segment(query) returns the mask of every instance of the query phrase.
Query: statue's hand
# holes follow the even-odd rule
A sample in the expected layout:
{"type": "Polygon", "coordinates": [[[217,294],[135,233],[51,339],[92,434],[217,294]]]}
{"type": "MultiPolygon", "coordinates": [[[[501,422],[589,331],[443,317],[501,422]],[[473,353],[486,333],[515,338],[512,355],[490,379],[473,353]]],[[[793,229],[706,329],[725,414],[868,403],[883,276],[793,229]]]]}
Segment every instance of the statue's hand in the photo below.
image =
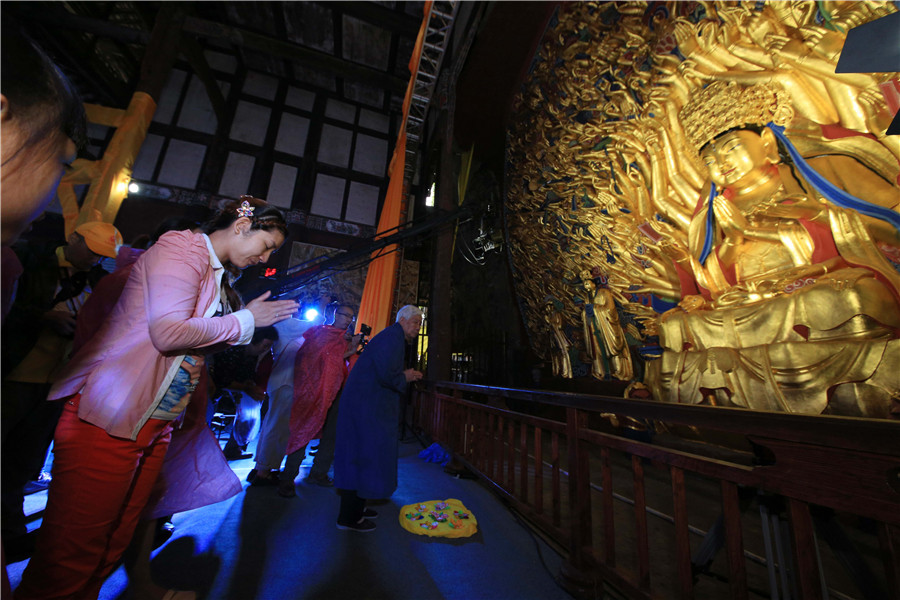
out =
{"type": "Polygon", "coordinates": [[[625,149],[634,149],[640,152],[645,152],[646,148],[640,136],[640,132],[636,130],[634,131],[628,131],[610,132],[609,136],[616,140],[615,145],[616,148],[625,149]]]}
{"type": "Polygon", "coordinates": [[[811,48],[815,48],[820,42],[827,31],[822,27],[817,25],[813,27],[803,27],[799,29],[803,37],[804,42],[811,48]]]}
{"type": "Polygon", "coordinates": [[[678,308],[685,312],[693,312],[704,308],[708,305],[706,299],[699,295],[687,295],[678,303],[678,308]]]}
{"type": "Polygon", "coordinates": [[[891,121],[891,116],[890,112],[886,110],[884,99],[880,91],[876,91],[876,89],[867,89],[863,91],[857,96],[857,100],[861,106],[867,118],[866,122],[871,131],[878,133],[886,130],[891,121]]]}
{"type": "Polygon", "coordinates": [[[809,54],[809,48],[805,47],[803,42],[787,36],[776,34],[767,34],[764,40],[769,52],[772,56],[776,67],[781,68],[789,68],[794,66],[809,54]]]}
{"type": "Polygon", "coordinates": [[[782,51],[788,43],[792,41],[791,37],[772,33],[765,36],[765,42],[769,50],[773,52],[778,52],[782,51]]]}
{"type": "Polygon", "coordinates": [[[688,260],[690,257],[690,252],[686,245],[671,237],[663,237],[658,244],[659,249],[666,255],[678,262],[682,260],[688,260]]]}
{"type": "Polygon", "coordinates": [[[719,31],[718,23],[707,21],[700,26],[698,40],[701,47],[705,52],[710,53],[718,46],[717,38],[719,31]]]}
{"type": "Polygon", "coordinates": [[[696,35],[696,30],[694,25],[683,18],[680,18],[675,21],[673,32],[679,48],[684,56],[688,56],[696,50],[699,46],[696,35]]]}
{"type": "Polygon", "coordinates": [[[717,14],[727,26],[736,27],[741,25],[746,15],[746,9],[739,7],[729,7],[727,5],[717,9],[717,14]]]}
{"type": "Polygon", "coordinates": [[[741,30],[738,24],[734,23],[729,23],[726,18],[724,21],[724,26],[718,27],[719,44],[730,51],[741,38],[742,34],[741,30]]]}
{"type": "Polygon", "coordinates": [[[884,98],[881,92],[874,89],[868,89],[861,91],[857,98],[860,103],[868,107],[878,110],[884,110],[884,98]]]}
{"type": "Polygon", "coordinates": [[[733,244],[737,244],[743,241],[744,233],[750,226],[746,218],[735,205],[720,194],[713,199],[713,204],[716,218],[716,222],[722,229],[727,237],[733,244]]]}
{"type": "Polygon", "coordinates": [[[712,79],[712,76],[702,72],[698,68],[697,62],[690,59],[686,59],[679,64],[678,71],[686,78],[691,77],[703,81],[712,79]]]}
{"type": "Polygon", "coordinates": [[[644,141],[648,151],[651,152],[658,153],[660,150],[660,142],[659,135],[656,131],[649,127],[646,133],[645,132],[644,141]]]}

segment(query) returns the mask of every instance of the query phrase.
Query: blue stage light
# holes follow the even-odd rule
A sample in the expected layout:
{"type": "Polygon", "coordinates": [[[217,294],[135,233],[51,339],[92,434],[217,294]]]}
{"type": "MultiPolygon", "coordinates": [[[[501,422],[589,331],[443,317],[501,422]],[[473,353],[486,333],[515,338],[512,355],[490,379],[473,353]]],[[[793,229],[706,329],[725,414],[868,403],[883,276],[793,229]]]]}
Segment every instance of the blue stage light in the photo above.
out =
{"type": "Polygon", "coordinates": [[[304,312],[304,317],[306,321],[311,321],[315,320],[318,316],[318,310],[314,308],[307,308],[304,312]]]}

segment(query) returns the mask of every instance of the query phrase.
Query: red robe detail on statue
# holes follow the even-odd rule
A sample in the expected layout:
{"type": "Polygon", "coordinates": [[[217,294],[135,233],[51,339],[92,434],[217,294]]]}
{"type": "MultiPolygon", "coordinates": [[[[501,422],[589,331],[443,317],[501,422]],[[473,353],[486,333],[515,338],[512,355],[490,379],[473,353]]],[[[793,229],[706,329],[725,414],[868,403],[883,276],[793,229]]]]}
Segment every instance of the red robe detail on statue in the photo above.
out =
{"type": "Polygon", "coordinates": [[[326,325],[309,328],[304,334],[304,342],[296,356],[294,374],[294,397],[290,421],[290,436],[286,452],[290,454],[307,445],[309,441],[316,438],[323,426],[327,412],[338,395],[348,374],[347,361],[343,358],[348,346],[345,330],[326,325]]]}

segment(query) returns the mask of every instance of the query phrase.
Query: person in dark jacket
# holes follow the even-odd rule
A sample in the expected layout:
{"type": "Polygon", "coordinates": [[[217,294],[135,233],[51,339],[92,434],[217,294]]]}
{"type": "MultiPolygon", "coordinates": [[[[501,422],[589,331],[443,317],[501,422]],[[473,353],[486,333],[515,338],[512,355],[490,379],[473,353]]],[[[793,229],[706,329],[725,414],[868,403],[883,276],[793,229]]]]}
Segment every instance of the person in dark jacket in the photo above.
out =
{"type": "Polygon", "coordinates": [[[397,430],[400,400],[405,393],[408,382],[420,380],[423,373],[413,369],[404,369],[405,344],[414,342],[422,323],[422,313],[416,306],[406,305],[398,311],[396,323],[380,332],[369,342],[346,381],[339,403],[334,469],[334,484],[341,492],[341,505],[337,523],[338,529],[364,532],[374,530],[376,526],[370,519],[378,515],[373,510],[365,507],[366,499],[388,498],[397,488],[398,442],[397,430]]]}
{"type": "Polygon", "coordinates": [[[106,274],[97,264],[104,257],[115,257],[122,242],[121,234],[110,223],[90,222],[78,226],[68,238],[68,244],[60,246],[22,241],[13,248],[26,269],[19,281],[16,299],[2,329],[2,380],[0,398],[2,434],[2,468],[0,502],[3,538],[6,550],[12,557],[29,550],[34,538],[27,535],[26,520],[23,508],[25,486],[31,480],[37,479],[44,464],[55,427],[62,409],[62,403],[49,403],[46,399],[52,382],[67,360],[78,313],[99,280],[98,273],[106,274]]]}

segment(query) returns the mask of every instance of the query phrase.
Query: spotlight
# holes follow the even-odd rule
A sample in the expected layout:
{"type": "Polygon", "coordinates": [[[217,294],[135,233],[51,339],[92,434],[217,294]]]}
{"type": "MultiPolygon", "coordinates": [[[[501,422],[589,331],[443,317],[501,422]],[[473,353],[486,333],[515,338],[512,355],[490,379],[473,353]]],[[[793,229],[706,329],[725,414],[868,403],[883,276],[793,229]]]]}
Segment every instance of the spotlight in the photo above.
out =
{"type": "Polygon", "coordinates": [[[305,320],[310,321],[315,320],[318,316],[318,309],[310,307],[303,312],[305,320]]]}
{"type": "Polygon", "coordinates": [[[140,191],[140,187],[137,183],[131,182],[128,187],[129,192],[134,193],[136,193],[140,191]]]}

